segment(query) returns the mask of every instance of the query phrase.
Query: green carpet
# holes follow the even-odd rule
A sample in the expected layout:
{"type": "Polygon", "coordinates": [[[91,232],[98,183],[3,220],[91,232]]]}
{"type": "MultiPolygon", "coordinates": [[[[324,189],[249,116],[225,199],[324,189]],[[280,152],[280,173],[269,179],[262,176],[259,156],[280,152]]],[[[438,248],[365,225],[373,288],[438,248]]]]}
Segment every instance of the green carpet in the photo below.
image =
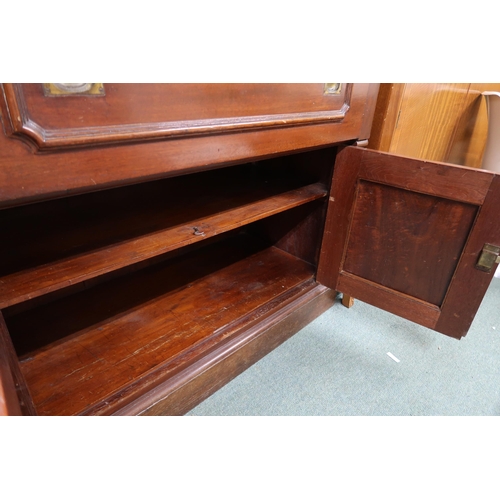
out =
{"type": "Polygon", "coordinates": [[[462,416],[500,415],[500,279],[494,279],[486,295],[467,336],[458,341],[407,321],[358,301],[351,310],[344,308],[339,302],[275,350],[187,414],[192,416],[225,415],[229,416],[290,415],[359,416],[364,415],[397,416],[423,415],[462,416]],[[399,363],[389,356],[388,352],[397,358],[399,363]]]}

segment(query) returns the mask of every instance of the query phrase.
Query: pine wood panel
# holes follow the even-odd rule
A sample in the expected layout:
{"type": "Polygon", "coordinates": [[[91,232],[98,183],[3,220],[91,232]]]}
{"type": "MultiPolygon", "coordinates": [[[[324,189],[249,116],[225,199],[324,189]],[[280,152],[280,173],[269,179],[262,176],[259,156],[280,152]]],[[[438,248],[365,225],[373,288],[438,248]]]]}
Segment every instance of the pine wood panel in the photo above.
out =
{"type": "Polygon", "coordinates": [[[480,169],[487,137],[488,123],[485,101],[480,92],[487,90],[500,90],[500,83],[468,83],[464,84],[450,83],[439,83],[418,84],[407,83],[403,84],[381,84],[369,145],[370,148],[416,158],[452,163],[480,169]]]}
{"type": "Polygon", "coordinates": [[[450,148],[446,161],[450,163],[464,165],[476,168],[481,168],[483,155],[485,150],[488,132],[488,117],[486,99],[480,94],[485,91],[500,91],[500,83],[471,83],[467,97],[464,103],[464,109],[457,125],[457,129],[450,148]]]}
{"type": "Polygon", "coordinates": [[[375,109],[368,147],[371,149],[382,151],[389,151],[391,147],[391,142],[398,118],[402,99],[404,95],[405,84],[385,83],[380,85],[379,92],[375,109]]]}
{"type": "Polygon", "coordinates": [[[469,87],[469,83],[461,84],[406,84],[404,96],[399,111],[399,117],[394,133],[389,151],[400,155],[436,161],[442,161],[446,158],[449,145],[453,137],[457,124],[462,112],[469,87]]]}

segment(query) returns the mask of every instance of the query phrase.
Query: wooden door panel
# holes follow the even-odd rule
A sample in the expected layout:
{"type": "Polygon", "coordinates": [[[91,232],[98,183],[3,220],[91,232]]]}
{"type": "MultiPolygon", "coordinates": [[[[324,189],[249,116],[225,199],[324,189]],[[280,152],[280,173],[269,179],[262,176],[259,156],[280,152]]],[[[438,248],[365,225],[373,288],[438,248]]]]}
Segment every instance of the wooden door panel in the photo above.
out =
{"type": "Polygon", "coordinates": [[[489,273],[477,270],[475,266],[484,244],[488,243],[500,246],[500,178],[489,172],[451,165],[422,161],[358,148],[348,147],[338,154],[318,272],[318,281],[337,290],[455,338],[460,338],[466,334],[493,275],[494,269],[489,273]]]}
{"type": "Polygon", "coordinates": [[[358,190],[343,270],[350,273],[438,306],[442,304],[448,286],[477,213],[477,206],[454,201],[376,183],[361,180],[358,185],[358,190]],[[449,257],[433,259],[440,252],[449,257]],[[368,250],[370,259],[362,258],[368,250]]]}

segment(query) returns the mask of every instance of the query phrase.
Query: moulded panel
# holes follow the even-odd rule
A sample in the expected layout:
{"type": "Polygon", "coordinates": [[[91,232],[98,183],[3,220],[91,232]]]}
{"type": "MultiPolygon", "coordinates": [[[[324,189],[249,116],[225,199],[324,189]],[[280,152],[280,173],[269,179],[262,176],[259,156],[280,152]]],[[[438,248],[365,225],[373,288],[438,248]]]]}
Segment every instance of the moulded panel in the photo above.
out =
{"type": "Polygon", "coordinates": [[[4,84],[5,97],[13,133],[34,142],[38,149],[42,150],[146,140],[209,134],[216,134],[253,129],[293,126],[343,121],[350,106],[351,84],[341,84],[332,91],[324,84],[109,84],[99,84],[97,94],[82,93],[53,96],[47,93],[47,86],[70,84],[4,84]]]}
{"type": "Polygon", "coordinates": [[[497,220],[500,209],[500,176],[488,172],[453,165],[423,161],[348,146],[337,157],[317,277],[320,283],[437,331],[459,339],[466,334],[496,269],[486,273],[475,267],[485,243],[500,245],[500,225],[497,220]]]}
{"type": "Polygon", "coordinates": [[[445,295],[477,213],[477,206],[366,181],[360,181],[352,221],[352,228],[349,238],[343,270],[347,272],[438,306],[442,305],[445,295]],[[368,252],[369,258],[363,258],[368,252]]]}

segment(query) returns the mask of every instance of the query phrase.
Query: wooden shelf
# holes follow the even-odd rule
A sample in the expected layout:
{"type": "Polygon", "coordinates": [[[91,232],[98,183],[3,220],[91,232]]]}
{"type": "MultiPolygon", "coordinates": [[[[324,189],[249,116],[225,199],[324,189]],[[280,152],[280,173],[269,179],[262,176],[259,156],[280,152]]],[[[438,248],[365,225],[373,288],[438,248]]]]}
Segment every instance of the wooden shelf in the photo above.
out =
{"type": "Polygon", "coordinates": [[[327,190],[322,183],[305,184],[291,176],[266,178],[249,166],[243,166],[205,173],[59,200],[0,212],[0,232],[9,245],[0,250],[0,309],[8,307],[76,284],[177,249],[326,196],[327,190]]]}
{"type": "Polygon", "coordinates": [[[259,322],[312,285],[314,273],[313,266],[274,247],[265,248],[247,235],[239,235],[196,251],[168,260],[134,273],[8,318],[7,325],[20,359],[21,367],[39,415],[109,414],[188,366],[252,323],[259,322]]]}

